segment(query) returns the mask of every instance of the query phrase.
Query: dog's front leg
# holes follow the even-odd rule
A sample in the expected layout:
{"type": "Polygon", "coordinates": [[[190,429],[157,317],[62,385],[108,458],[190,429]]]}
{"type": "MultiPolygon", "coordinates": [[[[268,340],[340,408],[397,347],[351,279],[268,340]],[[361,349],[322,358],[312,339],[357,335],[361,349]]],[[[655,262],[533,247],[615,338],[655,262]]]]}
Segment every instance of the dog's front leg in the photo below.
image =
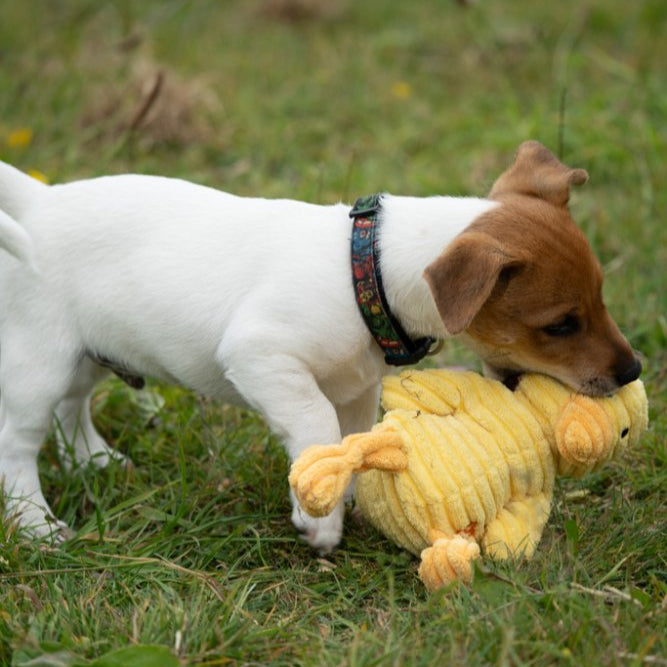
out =
{"type": "MultiPolygon", "coordinates": [[[[291,461],[295,460],[306,447],[315,444],[331,444],[340,442],[341,434],[336,410],[321,390],[311,372],[301,360],[286,354],[262,355],[249,351],[246,340],[242,351],[230,343],[229,338],[220,348],[219,352],[226,376],[248,404],[263,415],[270,429],[282,438],[291,461]]],[[[339,543],[342,533],[344,506],[342,501],[328,517],[312,518],[302,510],[292,495],[293,510],[292,521],[308,543],[320,552],[329,552],[339,543]]]]}
{"type": "MultiPolygon", "coordinates": [[[[368,432],[377,421],[380,402],[381,384],[377,383],[366,390],[355,400],[337,407],[337,411],[342,437],[357,433],[368,432]]],[[[351,501],[354,495],[355,477],[344,495],[345,502],[351,501]]]]}

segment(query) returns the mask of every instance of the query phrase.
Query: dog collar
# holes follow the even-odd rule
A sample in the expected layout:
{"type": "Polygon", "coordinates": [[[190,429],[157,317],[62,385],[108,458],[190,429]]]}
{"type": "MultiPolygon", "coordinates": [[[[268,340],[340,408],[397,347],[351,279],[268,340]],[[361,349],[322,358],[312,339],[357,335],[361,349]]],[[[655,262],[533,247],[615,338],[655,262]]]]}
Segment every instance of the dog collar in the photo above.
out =
{"type": "Polygon", "coordinates": [[[383,349],[386,364],[397,366],[414,364],[421,360],[429,351],[436,339],[425,337],[414,340],[410,338],[389,308],[383,286],[378,245],[376,233],[378,226],[378,216],[381,206],[381,193],[358,198],[349,215],[353,220],[351,246],[351,260],[354,291],[357,304],[367,327],[377,343],[383,349]]]}

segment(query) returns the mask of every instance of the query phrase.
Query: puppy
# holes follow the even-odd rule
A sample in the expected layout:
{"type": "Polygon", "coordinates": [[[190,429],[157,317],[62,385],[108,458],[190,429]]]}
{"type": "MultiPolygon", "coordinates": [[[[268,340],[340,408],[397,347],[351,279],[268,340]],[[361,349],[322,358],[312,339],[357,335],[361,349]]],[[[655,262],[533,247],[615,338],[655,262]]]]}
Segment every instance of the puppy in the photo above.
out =
{"type": "MultiPolygon", "coordinates": [[[[41,444],[55,421],[59,447],[77,460],[103,465],[116,456],[96,431],[89,414],[90,393],[109,368],[138,387],[143,376],[183,385],[208,396],[257,409],[283,441],[292,460],[310,444],[339,442],[347,433],[368,430],[376,419],[380,379],[389,364],[411,363],[424,355],[432,340],[458,335],[479,352],[490,374],[506,380],[523,371],[544,372],[589,395],[604,395],[637,378],[642,367],[605,309],[601,295],[602,273],[584,237],[569,217],[569,186],[586,182],[586,171],[566,167],[536,141],[520,145],[514,164],[498,179],[487,198],[397,197],[386,194],[359,202],[352,212],[346,205],[320,206],[295,201],[241,198],[180,180],[138,175],[122,175],[47,186],[0,162],[0,259],[0,477],[4,486],[7,512],[38,536],[62,537],[66,527],[54,517],[42,493],[36,461],[41,444]]],[[[343,507],[322,519],[309,518],[294,504],[293,521],[311,545],[323,551],[333,548],[341,537],[343,507]]]]}

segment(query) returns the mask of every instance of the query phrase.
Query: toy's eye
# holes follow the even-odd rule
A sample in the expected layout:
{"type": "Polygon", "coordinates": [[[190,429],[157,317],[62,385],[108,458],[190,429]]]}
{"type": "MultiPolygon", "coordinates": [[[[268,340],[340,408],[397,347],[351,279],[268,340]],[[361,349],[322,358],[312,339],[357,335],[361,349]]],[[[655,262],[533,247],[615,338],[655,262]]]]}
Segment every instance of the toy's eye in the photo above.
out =
{"type": "Polygon", "coordinates": [[[580,324],[576,315],[569,314],[552,324],[543,327],[542,331],[548,335],[554,337],[564,337],[572,335],[576,333],[580,330],[580,324]]]}
{"type": "Polygon", "coordinates": [[[623,438],[627,436],[629,432],[629,427],[628,429],[627,427],[623,429],[621,433],[621,438],[623,438]]]}

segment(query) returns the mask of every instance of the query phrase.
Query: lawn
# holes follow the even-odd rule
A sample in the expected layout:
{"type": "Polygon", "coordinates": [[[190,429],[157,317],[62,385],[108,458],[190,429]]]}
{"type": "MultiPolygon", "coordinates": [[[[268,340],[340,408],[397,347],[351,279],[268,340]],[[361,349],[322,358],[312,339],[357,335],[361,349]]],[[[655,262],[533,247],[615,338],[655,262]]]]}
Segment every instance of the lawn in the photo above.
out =
{"type": "MultiPolygon", "coordinates": [[[[553,513],[533,561],[480,565],[474,583],[427,595],[416,575],[417,562],[350,514],[341,548],[321,559],[297,538],[289,522],[286,455],[255,414],[209,402],[182,389],[153,384],[138,394],[113,379],[101,386],[93,408],[98,428],[135,466],[63,475],[51,441],[40,459],[44,489],[57,514],[75,528],[76,536],[59,549],[36,545],[7,525],[0,529],[0,665],[139,665],[432,666],[667,666],[667,284],[667,163],[667,6],[663,0],[585,0],[488,2],[353,0],[143,0],[5,0],[0,15],[0,157],[51,182],[130,171],[182,177],[236,193],[331,203],[382,190],[403,194],[485,194],[522,139],[538,138],[571,165],[588,169],[591,181],[573,195],[572,210],[606,269],[606,305],[643,358],[652,427],[635,450],[593,476],[559,482],[553,513]]],[[[451,342],[437,363],[477,365],[461,346],[451,342]]]]}

